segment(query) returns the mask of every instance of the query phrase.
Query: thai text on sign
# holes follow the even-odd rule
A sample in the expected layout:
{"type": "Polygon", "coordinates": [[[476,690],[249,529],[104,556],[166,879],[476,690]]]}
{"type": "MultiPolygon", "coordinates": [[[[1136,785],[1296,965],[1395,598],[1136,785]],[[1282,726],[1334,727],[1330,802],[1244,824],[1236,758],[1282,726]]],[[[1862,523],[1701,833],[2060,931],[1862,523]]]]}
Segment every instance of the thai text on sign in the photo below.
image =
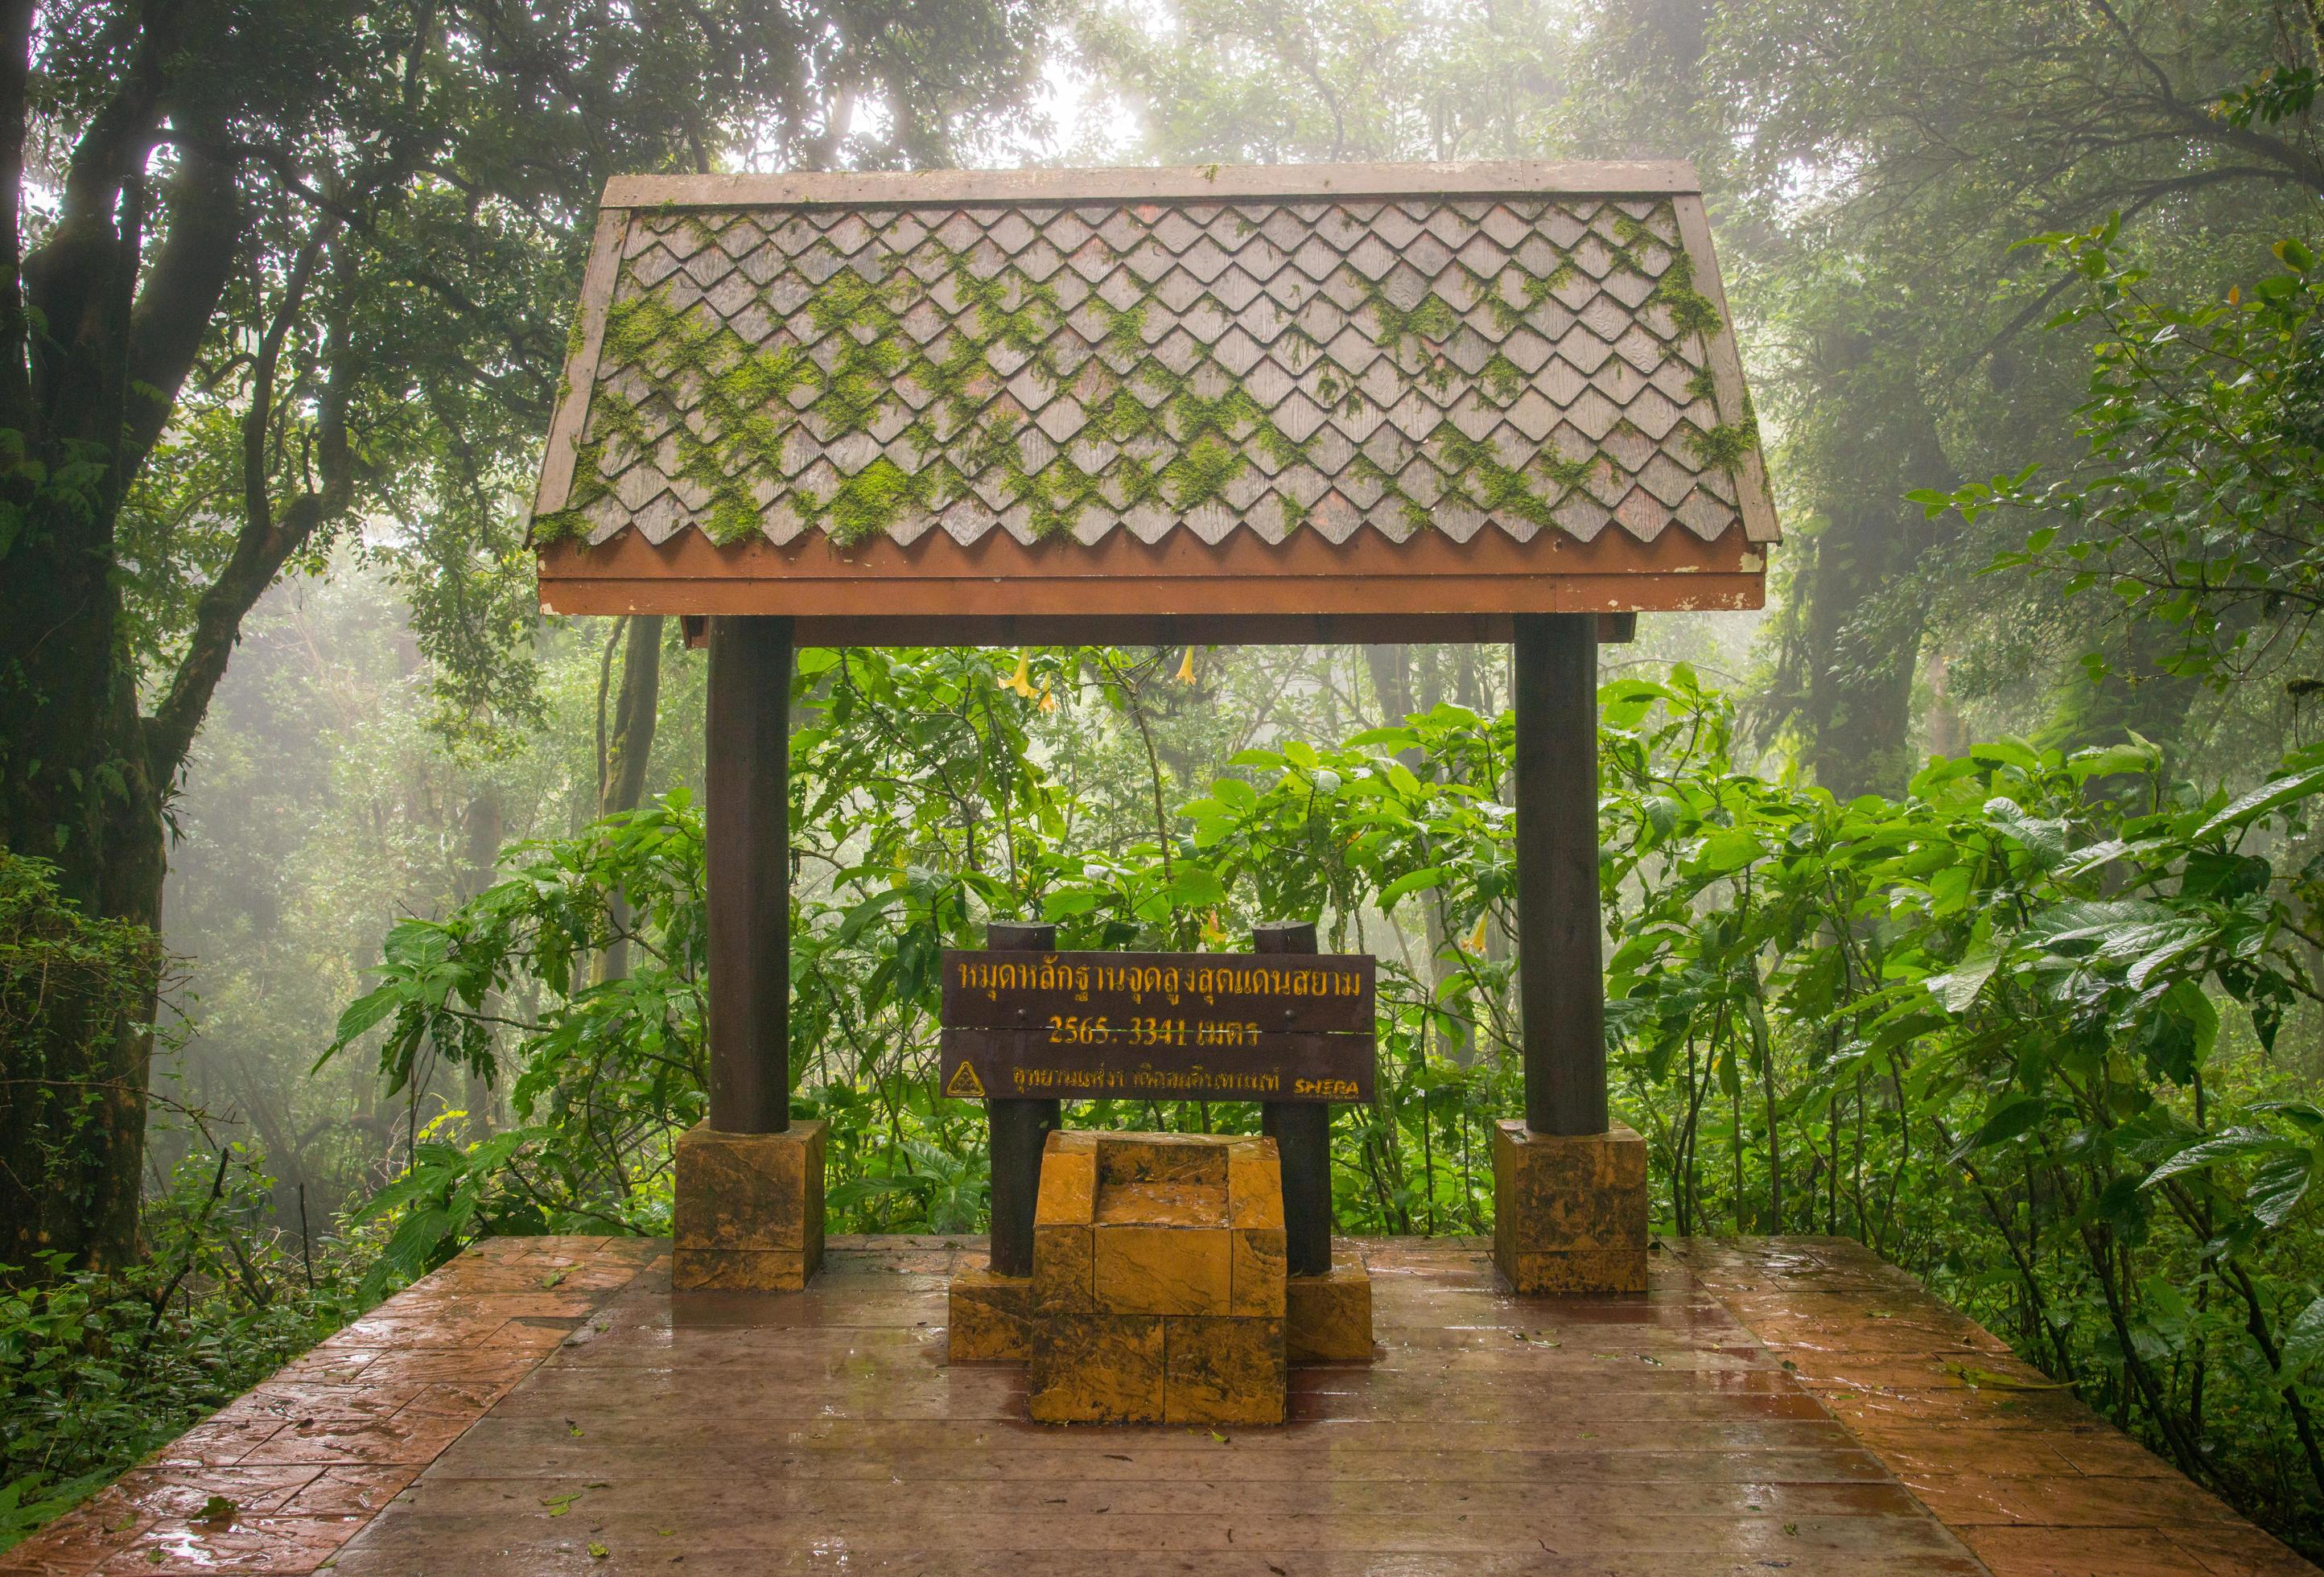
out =
{"type": "Polygon", "coordinates": [[[1372,1086],[1375,964],[1370,955],[1044,953],[983,950],[945,954],[942,1023],[944,1090],[965,1098],[1368,1101],[1372,1086]]]}

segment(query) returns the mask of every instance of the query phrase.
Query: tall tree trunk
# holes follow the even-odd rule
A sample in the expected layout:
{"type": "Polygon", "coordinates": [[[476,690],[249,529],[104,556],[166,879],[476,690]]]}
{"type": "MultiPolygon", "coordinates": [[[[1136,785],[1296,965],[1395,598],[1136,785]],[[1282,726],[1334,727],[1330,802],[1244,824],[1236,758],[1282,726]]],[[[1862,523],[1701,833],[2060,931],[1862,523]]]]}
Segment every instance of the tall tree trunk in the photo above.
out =
{"type": "Polygon", "coordinates": [[[1817,401],[1800,442],[1822,529],[1803,541],[1813,556],[1799,579],[1786,681],[1816,781],[1840,798],[1901,791],[1912,770],[1912,696],[1925,625],[1924,602],[1904,586],[1940,530],[1904,494],[1917,488],[1950,489],[1957,480],[1942,447],[1920,368],[1875,334],[1843,327],[1826,334],[1816,345],[1817,401]]]}
{"type": "MultiPolygon", "coordinates": [[[[621,681],[609,721],[600,725],[605,746],[601,764],[597,810],[600,817],[634,810],[641,802],[658,715],[663,614],[634,614],[624,618],[624,646],[621,681]]],[[[616,937],[598,957],[594,973],[599,982],[625,978],[629,948],[627,940],[616,937]]],[[[611,916],[617,931],[627,927],[634,915],[624,895],[614,896],[611,916]]]]}
{"type": "Polygon", "coordinates": [[[658,715],[664,615],[635,614],[624,618],[623,660],[618,693],[605,731],[605,752],[601,766],[597,813],[601,816],[635,809],[641,801],[658,715]]]}
{"type": "MultiPolygon", "coordinates": [[[[497,856],[503,839],[503,809],[499,788],[487,783],[471,798],[464,816],[465,841],[463,868],[456,891],[459,901],[466,902],[490,885],[495,873],[497,856]]],[[[493,1084],[472,1067],[466,1072],[462,1105],[466,1113],[466,1134],[472,1142],[489,1137],[498,1127],[498,1100],[493,1084]]]]}
{"type": "MultiPolygon", "coordinates": [[[[164,850],[161,796],[148,765],[132,675],[118,653],[119,593],[73,511],[31,499],[26,526],[0,571],[0,844],[54,864],[60,896],[85,913],[160,929],[164,850]]],[[[38,1043],[8,1046],[0,1093],[0,1263],[28,1267],[35,1253],[61,1250],[89,1267],[114,1267],[135,1258],[151,1037],[148,1029],[160,985],[155,978],[144,982],[144,1010],[114,1024],[86,1023],[67,1013],[46,1024],[38,1043]]]]}

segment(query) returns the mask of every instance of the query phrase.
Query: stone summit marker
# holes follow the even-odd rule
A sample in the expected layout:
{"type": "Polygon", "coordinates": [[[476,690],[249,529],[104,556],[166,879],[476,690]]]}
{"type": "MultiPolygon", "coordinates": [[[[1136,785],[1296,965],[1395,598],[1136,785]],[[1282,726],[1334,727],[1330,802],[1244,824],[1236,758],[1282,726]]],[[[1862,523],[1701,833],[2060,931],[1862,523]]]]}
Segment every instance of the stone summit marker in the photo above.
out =
{"type": "Polygon", "coordinates": [[[950,1097],[972,1099],[1102,1099],[1353,1102],[1371,1099],[1375,1055],[1375,961],[1366,954],[1289,955],[956,950],[945,953],[941,1018],[941,1087],[950,1097]]]}

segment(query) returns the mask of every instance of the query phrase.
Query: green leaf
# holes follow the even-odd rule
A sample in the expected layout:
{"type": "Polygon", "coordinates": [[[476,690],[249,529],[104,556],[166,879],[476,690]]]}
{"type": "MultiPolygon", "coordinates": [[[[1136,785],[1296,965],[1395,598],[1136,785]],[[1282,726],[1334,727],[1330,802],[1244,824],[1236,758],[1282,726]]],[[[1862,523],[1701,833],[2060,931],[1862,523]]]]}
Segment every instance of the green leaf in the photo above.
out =
{"type": "Polygon", "coordinates": [[[2310,1302],[2284,1332],[2280,1346],[2276,1379],[2279,1385],[2287,1388],[2296,1385],[2324,1353],[2324,1295],[2310,1302]]]}
{"type": "Polygon", "coordinates": [[[1715,875],[1730,873],[1750,864],[1766,853],[1757,836],[1746,828],[1727,828],[1705,839],[1698,858],[1698,867],[1707,874],[1715,875]]]}
{"type": "Polygon", "coordinates": [[[2178,1151],[2149,1174],[2144,1185],[2150,1187],[2171,1177],[2209,1167],[2220,1163],[2292,1152],[2306,1155],[2302,1148],[2280,1135],[2264,1129],[2240,1127],[2230,1129],[2178,1151]]]}
{"type": "Polygon", "coordinates": [[[832,941],[834,947],[844,947],[852,942],[876,918],[887,909],[909,897],[909,888],[890,888],[856,905],[847,913],[832,941]]]}
{"type": "Polygon", "coordinates": [[[1948,1011],[1958,1015],[1969,1011],[2000,963],[2001,954],[1988,944],[1969,953],[1953,971],[1929,978],[1924,983],[1948,1011]]]}
{"type": "Polygon", "coordinates": [[[2039,1127],[2050,1115],[2052,1109],[2049,1102],[2040,1097],[2022,1094],[2006,1098],[1993,1109],[1976,1132],[1956,1145],[1947,1159],[1957,1163],[1974,1152],[2019,1138],[2039,1127]]]}
{"type": "Polygon", "coordinates": [[[392,982],[359,997],[340,1016],[335,1030],[334,1049],[345,1047],[395,1011],[402,1003],[405,987],[399,982],[392,982]]]}
{"type": "Polygon", "coordinates": [[[1183,908],[1207,908],[1226,902],[1226,889],[1218,877],[1210,868],[1200,864],[1182,862],[1175,867],[1170,886],[1170,895],[1175,905],[1183,908]]]}
{"type": "Polygon", "coordinates": [[[2318,793],[2324,785],[2324,764],[2272,781],[2236,798],[2198,828],[2192,836],[2198,840],[2215,836],[2223,832],[2246,825],[2270,812],[2318,793]]]}
{"type": "Polygon", "coordinates": [[[2280,1228],[2300,1204],[2312,1181],[2318,1156],[2297,1147],[2264,1163],[2255,1173],[2245,1201],[2260,1222],[2271,1228],[2280,1228]]]}
{"type": "Polygon", "coordinates": [[[1443,867],[1429,867],[1410,873],[1388,884],[1381,891],[1378,902],[1383,911],[1390,909],[1398,899],[1414,892],[1433,889],[1441,885],[1445,874],[1443,867]]]}

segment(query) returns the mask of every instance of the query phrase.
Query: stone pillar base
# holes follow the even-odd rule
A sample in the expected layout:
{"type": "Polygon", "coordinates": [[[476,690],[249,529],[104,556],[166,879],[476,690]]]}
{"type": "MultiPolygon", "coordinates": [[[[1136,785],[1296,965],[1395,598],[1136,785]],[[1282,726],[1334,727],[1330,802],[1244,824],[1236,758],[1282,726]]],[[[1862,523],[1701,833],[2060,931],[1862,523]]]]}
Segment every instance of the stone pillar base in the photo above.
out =
{"type": "Polygon", "coordinates": [[[824,1250],[825,1123],[820,1120],[795,1121],[785,1132],[760,1135],[730,1134],[700,1124],[681,1137],[676,1148],[673,1280],[674,1290],[801,1291],[819,1267],[824,1250]]]}
{"type": "Polygon", "coordinates": [[[1517,1294],[1641,1293],[1646,1289],[1648,1208],[1646,1142],[1633,1130],[1618,1125],[1604,1135],[1564,1137],[1533,1133],[1520,1119],[1497,1122],[1493,1138],[1496,1217],[1494,1256],[1500,1272],[1517,1294]]]}
{"type": "Polygon", "coordinates": [[[948,1286],[948,1361],[954,1363],[1028,1362],[1032,1358],[1034,1328],[1033,1280],[1030,1277],[1009,1277],[982,1267],[955,1273],[948,1286]]]}
{"type": "Polygon", "coordinates": [[[1324,1275],[1286,1277],[1286,1342],[1287,1357],[1291,1362],[1361,1362],[1372,1359],[1372,1288],[1367,1270],[1360,1264],[1336,1263],[1324,1275]]]}

